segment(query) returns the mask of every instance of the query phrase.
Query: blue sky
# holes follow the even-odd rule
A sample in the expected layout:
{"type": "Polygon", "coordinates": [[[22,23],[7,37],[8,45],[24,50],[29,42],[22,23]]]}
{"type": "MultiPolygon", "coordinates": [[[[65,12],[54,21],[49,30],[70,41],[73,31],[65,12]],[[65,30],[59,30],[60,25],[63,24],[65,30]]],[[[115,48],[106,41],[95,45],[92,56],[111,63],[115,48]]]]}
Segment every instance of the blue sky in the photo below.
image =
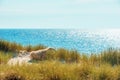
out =
{"type": "Polygon", "coordinates": [[[72,28],[89,29],[93,29],[98,28],[96,29],[111,28],[120,28],[120,0],[0,0],[0,28],[72,28]]]}

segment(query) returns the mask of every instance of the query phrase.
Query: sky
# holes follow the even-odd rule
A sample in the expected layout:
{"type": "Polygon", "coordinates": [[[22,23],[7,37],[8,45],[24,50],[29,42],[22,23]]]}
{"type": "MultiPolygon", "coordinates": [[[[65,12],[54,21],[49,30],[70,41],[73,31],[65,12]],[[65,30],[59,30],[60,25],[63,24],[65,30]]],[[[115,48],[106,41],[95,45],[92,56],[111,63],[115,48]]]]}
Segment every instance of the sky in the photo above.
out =
{"type": "Polygon", "coordinates": [[[120,0],[0,0],[0,28],[71,28],[90,29],[98,29],[109,28],[120,29],[120,0]]]}

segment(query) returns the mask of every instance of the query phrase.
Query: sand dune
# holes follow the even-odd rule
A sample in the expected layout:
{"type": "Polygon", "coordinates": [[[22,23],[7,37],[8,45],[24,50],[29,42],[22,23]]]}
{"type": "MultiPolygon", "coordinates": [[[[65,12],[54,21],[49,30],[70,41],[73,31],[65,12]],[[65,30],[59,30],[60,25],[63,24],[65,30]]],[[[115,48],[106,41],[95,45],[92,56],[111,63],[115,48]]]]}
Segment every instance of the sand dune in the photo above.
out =
{"type": "Polygon", "coordinates": [[[10,59],[7,64],[10,65],[17,65],[28,64],[32,64],[28,62],[31,60],[29,56],[30,55],[26,55],[21,57],[18,56],[10,59]]]}

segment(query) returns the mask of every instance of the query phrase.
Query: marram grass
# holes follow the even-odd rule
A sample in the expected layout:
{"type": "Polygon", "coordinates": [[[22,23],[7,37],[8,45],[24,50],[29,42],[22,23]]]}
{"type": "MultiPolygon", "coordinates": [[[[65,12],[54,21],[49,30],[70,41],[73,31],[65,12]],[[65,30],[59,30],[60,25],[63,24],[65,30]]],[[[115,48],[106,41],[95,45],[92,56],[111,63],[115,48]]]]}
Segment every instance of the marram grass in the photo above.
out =
{"type": "Polygon", "coordinates": [[[14,56],[15,54],[16,56],[15,52],[16,48],[18,50],[25,49],[29,51],[34,50],[45,48],[46,47],[41,45],[35,46],[23,46],[19,44],[19,45],[16,43],[11,43],[3,40],[1,41],[0,42],[0,80],[120,80],[120,50],[116,49],[109,49],[101,53],[97,54],[86,55],[80,53],[75,50],[67,50],[62,48],[58,49],[57,50],[56,52],[52,51],[48,51],[47,54],[47,55],[44,60],[40,61],[34,62],[30,65],[26,65],[18,66],[20,65],[11,66],[7,65],[8,60],[14,56]]]}
{"type": "Polygon", "coordinates": [[[111,65],[105,64],[102,65],[98,67],[84,63],[80,64],[76,63],[68,64],[67,63],[65,64],[55,61],[43,61],[45,62],[33,63],[32,65],[14,66],[10,66],[1,64],[0,67],[1,69],[0,74],[1,72],[0,76],[1,74],[1,80],[3,79],[6,80],[11,80],[15,77],[19,79],[16,80],[24,80],[22,79],[29,80],[120,80],[120,66],[116,66],[112,67],[111,65]]]}

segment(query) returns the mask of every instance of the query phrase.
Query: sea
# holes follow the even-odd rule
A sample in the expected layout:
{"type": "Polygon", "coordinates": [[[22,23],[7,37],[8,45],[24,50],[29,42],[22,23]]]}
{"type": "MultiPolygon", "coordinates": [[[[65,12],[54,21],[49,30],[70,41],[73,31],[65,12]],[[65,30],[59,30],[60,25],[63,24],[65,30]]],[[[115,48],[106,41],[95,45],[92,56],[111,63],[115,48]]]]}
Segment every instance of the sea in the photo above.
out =
{"type": "Polygon", "coordinates": [[[8,41],[13,42],[19,43],[25,46],[28,45],[36,45],[40,44],[46,46],[56,48],[64,48],[70,50],[76,50],[82,53],[90,54],[91,53],[101,53],[101,52],[110,48],[120,48],[120,30],[114,29],[93,30],[89,30],[71,29],[0,29],[0,39],[8,41]]]}

